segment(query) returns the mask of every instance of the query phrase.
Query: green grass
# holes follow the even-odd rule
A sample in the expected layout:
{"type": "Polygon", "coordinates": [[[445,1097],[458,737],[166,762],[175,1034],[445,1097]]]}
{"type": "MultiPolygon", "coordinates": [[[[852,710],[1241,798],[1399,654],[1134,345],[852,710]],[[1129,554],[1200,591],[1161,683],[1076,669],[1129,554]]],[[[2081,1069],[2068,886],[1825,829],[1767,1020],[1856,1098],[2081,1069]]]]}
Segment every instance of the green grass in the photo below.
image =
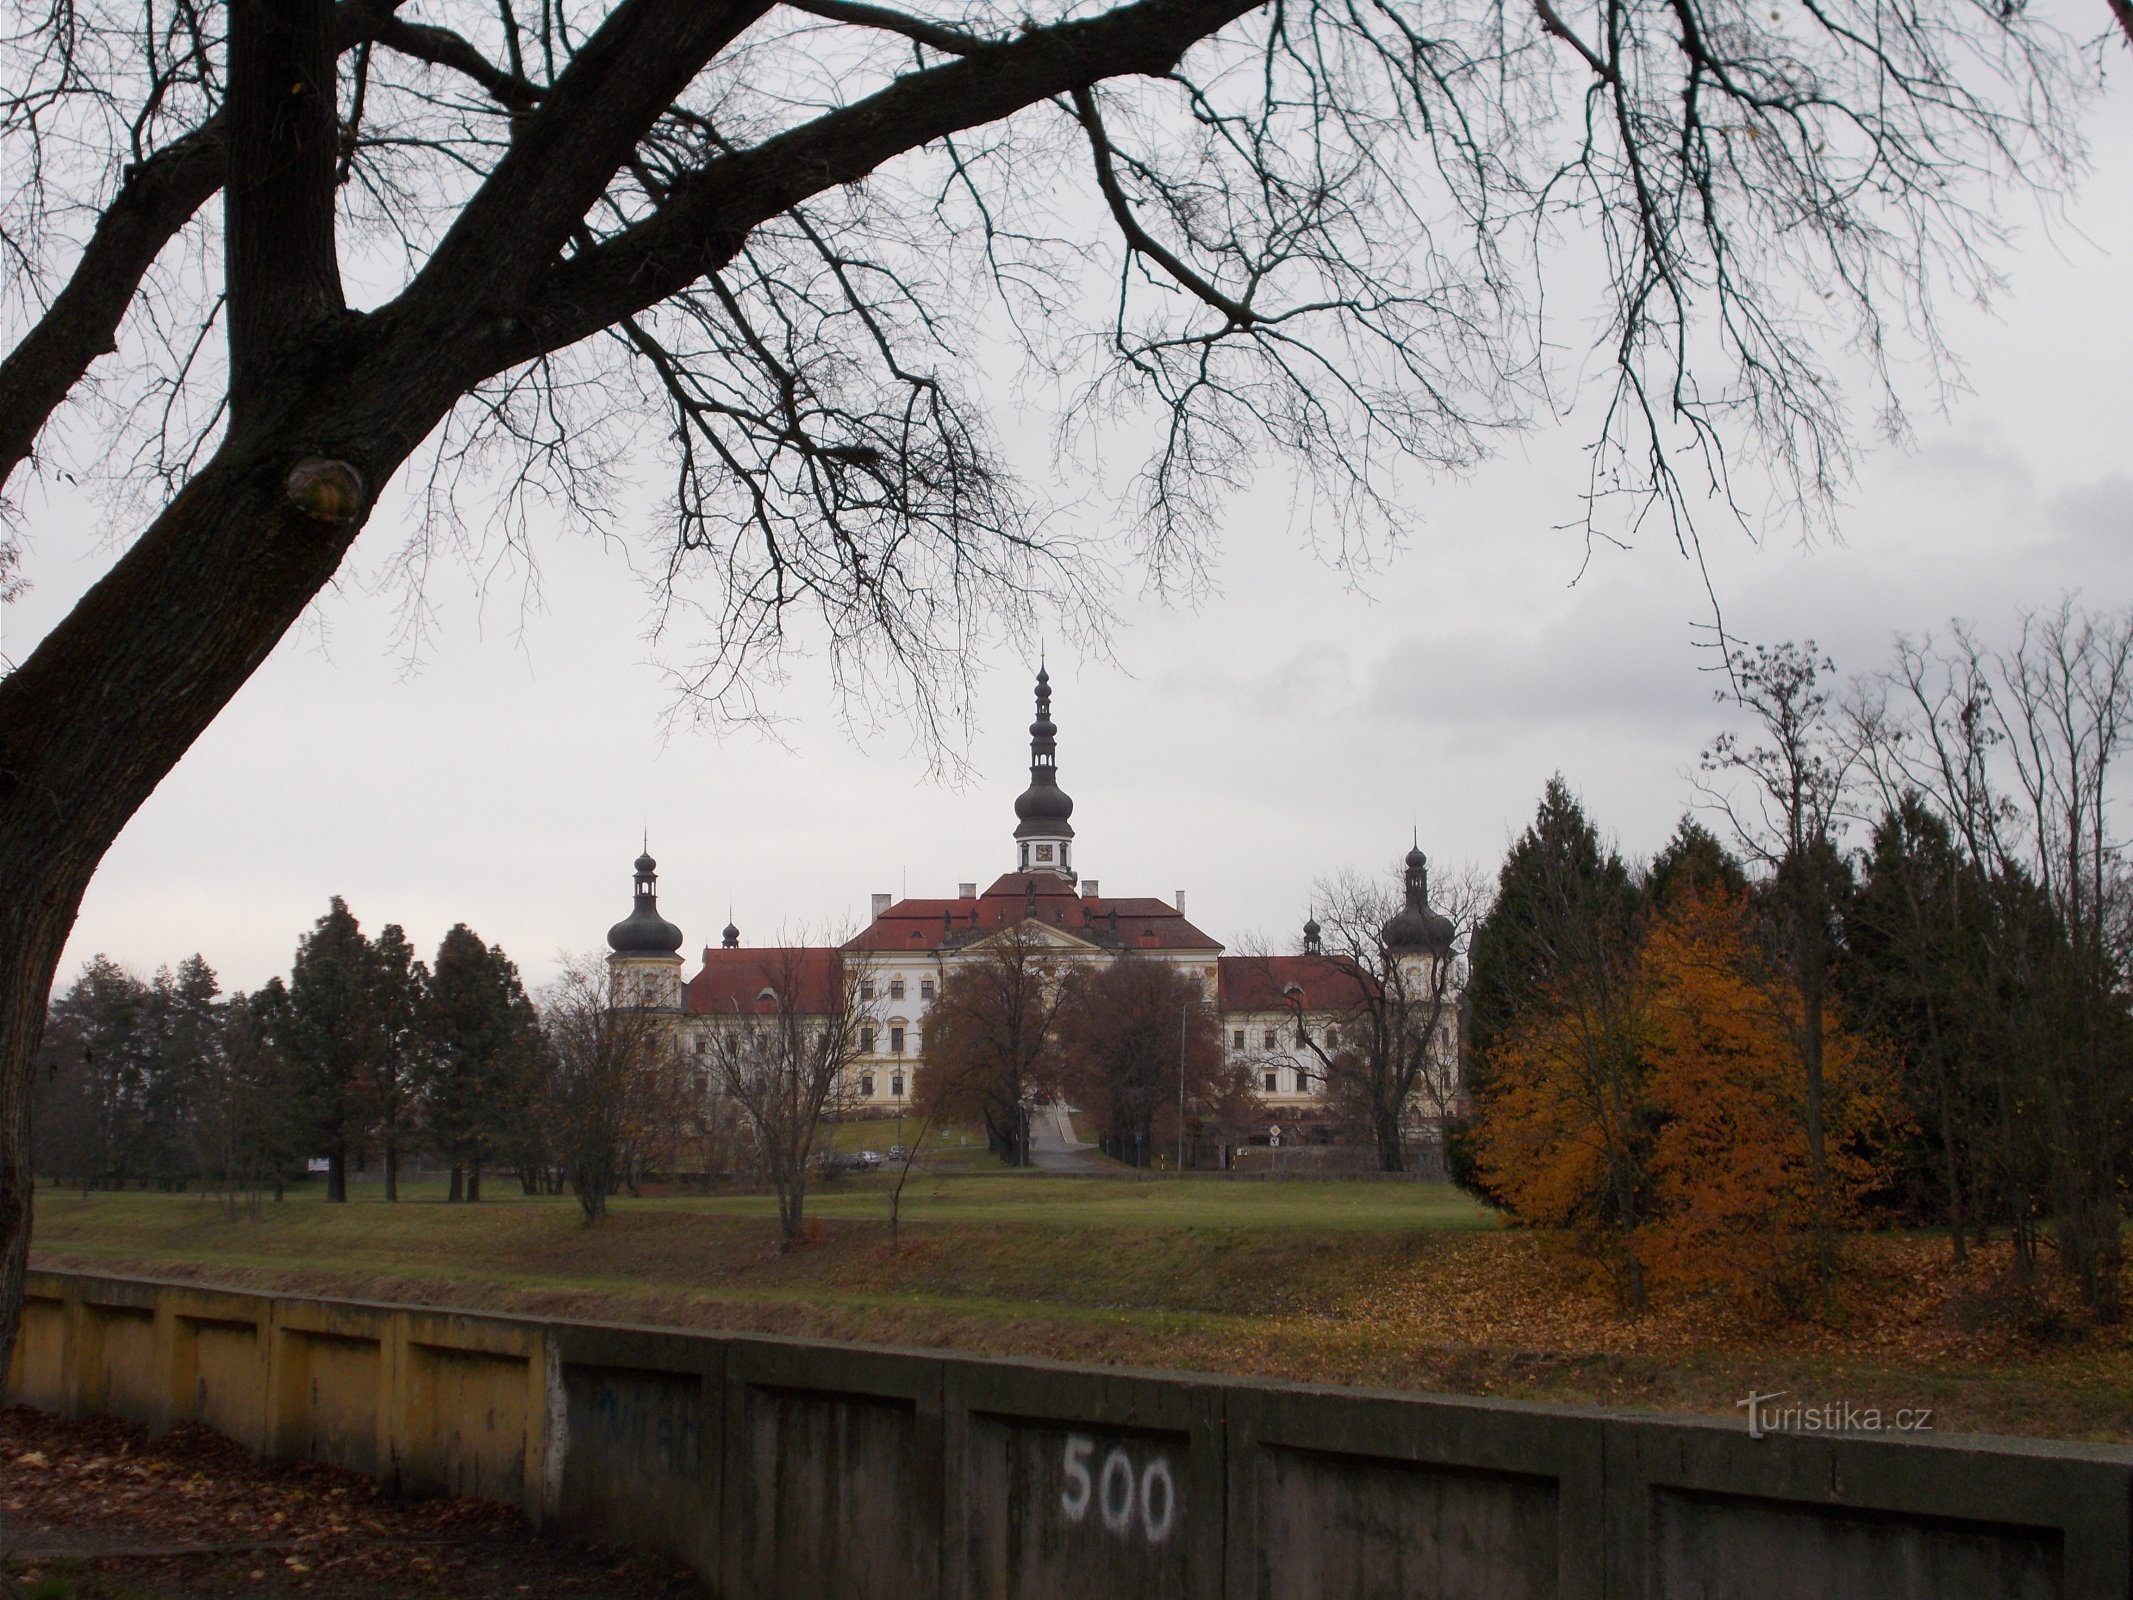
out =
{"type": "Polygon", "coordinates": [[[329,1205],[315,1186],[232,1220],[219,1202],[196,1196],[46,1192],[39,1197],[34,1254],[39,1263],[354,1295],[530,1307],[566,1300],[612,1313],[717,1321],[722,1309],[779,1307],[787,1319],[822,1313],[847,1336],[927,1342],[926,1319],[976,1326],[1072,1324],[1093,1314],[1111,1319],[1257,1316],[1349,1294],[1428,1237],[1472,1232],[1489,1216],[1456,1192],[1421,1184],[1267,1184],[1211,1179],[1055,1179],[1028,1172],[945,1180],[916,1172],[905,1190],[902,1247],[887,1247],[888,1174],[818,1185],[808,1203],[821,1234],[814,1249],[779,1252],[772,1201],[766,1194],[615,1201],[606,1224],[586,1229],[574,1200],[501,1193],[475,1206],[446,1206],[436,1185],[414,1185],[398,1205],[361,1186],[347,1205],[329,1205]],[[894,1329],[868,1330],[866,1310],[897,1307],[894,1329]]]}

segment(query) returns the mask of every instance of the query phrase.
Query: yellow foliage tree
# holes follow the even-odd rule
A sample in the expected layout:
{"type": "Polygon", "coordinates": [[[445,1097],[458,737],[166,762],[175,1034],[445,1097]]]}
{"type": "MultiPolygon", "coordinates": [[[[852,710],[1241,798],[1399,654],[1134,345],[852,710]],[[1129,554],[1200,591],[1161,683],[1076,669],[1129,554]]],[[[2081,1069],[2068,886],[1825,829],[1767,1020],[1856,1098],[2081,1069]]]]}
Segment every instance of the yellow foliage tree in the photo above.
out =
{"type": "MultiPolygon", "coordinates": [[[[1647,996],[1647,1093],[1658,1124],[1650,1159],[1652,1202],[1643,1248],[1654,1279],[1683,1292],[1718,1291],[1763,1310],[1797,1312],[1811,1303],[1816,1285],[1816,1204],[1807,1130],[1806,1085],[1797,1044],[1799,997],[1782,964],[1765,961],[1748,903],[1738,896],[1691,896],[1653,924],[1644,944],[1640,983],[1647,996]]],[[[1860,1197],[1876,1182],[1887,1113],[1888,1068],[1880,1052],[1833,1015],[1824,1037],[1824,1114],[1829,1156],[1825,1215],[1839,1228],[1856,1219],[1860,1197]]]]}
{"type": "Polygon", "coordinates": [[[1558,973],[1490,1053],[1492,1092],[1476,1131],[1476,1158],[1485,1182],[1528,1222],[1567,1229],[1602,1275],[1624,1310],[1641,1311],[1647,1287],[1642,1247],[1652,1123],[1644,1045],[1646,999],[1631,947],[1605,961],[1558,973]]]}

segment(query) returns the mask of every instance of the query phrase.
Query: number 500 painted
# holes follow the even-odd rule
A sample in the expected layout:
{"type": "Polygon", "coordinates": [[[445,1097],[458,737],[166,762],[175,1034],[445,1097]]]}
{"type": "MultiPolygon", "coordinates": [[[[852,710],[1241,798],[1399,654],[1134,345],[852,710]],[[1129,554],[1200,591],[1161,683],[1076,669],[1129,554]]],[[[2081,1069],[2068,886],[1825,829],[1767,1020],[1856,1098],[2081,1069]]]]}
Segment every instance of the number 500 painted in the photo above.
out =
{"type": "Polygon", "coordinates": [[[1085,1436],[1070,1435],[1065,1444],[1064,1469],[1066,1484],[1060,1498],[1061,1508],[1071,1522],[1080,1523],[1093,1504],[1105,1529],[1116,1537],[1130,1537],[1137,1521],[1142,1535],[1151,1545],[1165,1541],[1175,1521],[1176,1495],[1167,1457],[1156,1455],[1137,1473],[1124,1448],[1115,1446],[1105,1455],[1100,1469],[1092,1474],[1090,1464],[1096,1451],[1095,1441],[1085,1436]]]}

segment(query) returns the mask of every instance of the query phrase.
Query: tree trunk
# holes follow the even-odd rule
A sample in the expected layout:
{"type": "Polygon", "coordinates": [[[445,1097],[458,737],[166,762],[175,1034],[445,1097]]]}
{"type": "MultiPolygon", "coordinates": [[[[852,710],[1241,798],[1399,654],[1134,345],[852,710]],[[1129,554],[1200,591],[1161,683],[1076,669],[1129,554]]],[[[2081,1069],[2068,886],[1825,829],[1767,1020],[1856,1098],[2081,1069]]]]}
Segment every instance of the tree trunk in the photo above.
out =
{"type": "Polygon", "coordinates": [[[1380,1171],[1388,1173],[1404,1171],[1404,1153],[1402,1148],[1399,1115],[1397,1110],[1381,1110],[1377,1116],[1375,1129],[1380,1171]]]}
{"type": "Polygon", "coordinates": [[[384,1171],[385,1199],[389,1202],[396,1202],[398,1198],[398,1183],[399,1155],[396,1134],[388,1127],[384,1147],[384,1171]]]}
{"type": "Polygon", "coordinates": [[[60,906],[10,894],[0,895],[0,1032],[0,1382],[9,1369],[22,1306],[23,1281],[32,1222],[34,1184],[31,1143],[32,1068],[47,1016],[46,999],[80,895],[79,887],[60,906]]]}
{"type": "Polygon", "coordinates": [[[478,1203],[480,1199],[480,1190],[482,1171],[482,1164],[478,1159],[469,1164],[467,1176],[465,1199],[467,1203],[478,1203]]]}
{"type": "Polygon", "coordinates": [[[329,1156],[328,1185],[327,1200],[332,1203],[345,1203],[348,1198],[348,1155],[345,1143],[336,1143],[329,1156]]]}

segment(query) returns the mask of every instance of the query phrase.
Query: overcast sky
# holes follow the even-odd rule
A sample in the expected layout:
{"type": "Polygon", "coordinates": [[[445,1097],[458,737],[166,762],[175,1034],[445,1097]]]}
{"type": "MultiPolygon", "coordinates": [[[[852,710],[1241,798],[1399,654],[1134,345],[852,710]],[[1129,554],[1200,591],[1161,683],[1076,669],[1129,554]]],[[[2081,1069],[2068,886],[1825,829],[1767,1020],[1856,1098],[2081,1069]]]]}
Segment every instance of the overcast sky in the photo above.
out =
{"type": "MultiPolygon", "coordinates": [[[[395,650],[396,599],[364,585],[401,532],[373,524],[339,588],[282,646],[126,829],[89,890],[60,979],[101,950],[144,975],[197,949],[235,989],[285,971],[297,937],[339,892],[369,928],[397,920],[424,951],[462,919],[544,981],[559,952],[593,949],[628,907],[630,864],[645,826],[660,864],[662,910],[685,929],[691,959],[733,913],[747,942],[856,928],[874,890],[943,895],[1011,868],[1012,799],[1025,783],[1032,661],[987,662],[968,781],[945,788],[894,729],[859,749],[836,728],[820,670],[801,661],[784,695],[785,745],[664,726],[671,699],[645,638],[646,597],[625,556],[560,525],[541,548],[543,605],[523,617],[518,586],[443,567],[433,581],[440,636],[418,673],[395,650]]],[[[1694,628],[1710,618],[1699,575],[1663,537],[1585,562],[1574,520],[1588,420],[1577,415],[1422,496],[1419,537],[1364,596],[1301,552],[1274,493],[1239,506],[1226,525],[1216,593],[1190,611],[1125,596],[1113,661],[1051,653],[1062,784],[1076,800],[1077,866],[1110,894],[1186,894],[1190,918],[1221,940],[1289,945],[1321,875],[1391,865],[1414,830],[1438,863],[1494,865],[1557,769],[1627,851],[1649,853],[1688,804],[1696,754],[1723,718],[1694,628]]],[[[1833,544],[1755,543],[1713,518],[1706,554],[1728,625],[1746,639],[1816,638],[1847,674],[1881,663],[1893,630],[1934,630],[1959,615],[1995,636],[2071,589],[2097,609],[2133,604],[2133,465],[2126,448],[2132,356],[2133,103],[2120,87],[2093,126],[2100,162],[2059,238],[2026,228],[1995,316],[1950,315],[1974,392],[1941,417],[1922,408],[1916,448],[1870,455],[1833,544]]],[[[31,499],[30,593],[2,617],[5,653],[18,660],[108,562],[111,546],[81,502],[31,499]]]]}

